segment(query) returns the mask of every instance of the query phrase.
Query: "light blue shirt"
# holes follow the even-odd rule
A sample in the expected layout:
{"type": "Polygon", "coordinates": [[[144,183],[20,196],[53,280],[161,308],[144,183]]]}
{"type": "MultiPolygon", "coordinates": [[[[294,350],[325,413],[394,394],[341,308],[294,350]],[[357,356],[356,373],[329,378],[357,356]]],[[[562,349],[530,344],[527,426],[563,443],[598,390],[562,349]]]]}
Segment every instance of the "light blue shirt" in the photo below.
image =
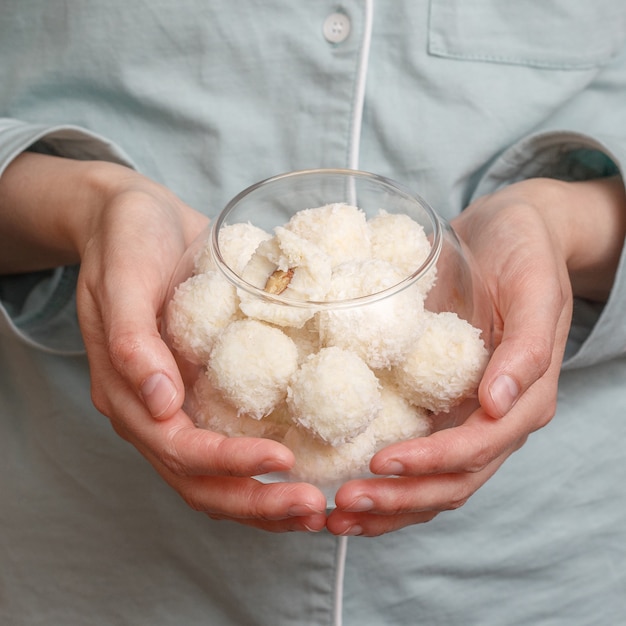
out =
{"type": "MultiPolygon", "coordinates": [[[[281,172],[312,167],[355,167],[385,175],[415,190],[448,219],[459,213],[471,199],[513,181],[534,176],[582,179],[622,172],[626,161],[626,5],[612,0],[569,0],[501,2],[495,0],[257,1],[140,0],[84,1],[4,0],[0,18],[0,171],[26,148],[79,159],[105,159],[127,164],[166,185],[196,209],[214,216],[229,199],[251,183],[281,172]]],[[[464,507],[423,524],[376,539],[351,538],[344,556],[339,540],[327,533],[274,535],[207,518],[190,510],[91,405],[87,364],[75,315],[74,291],[77,268],[60,268],[44,275],[3,278],[0,290],[0,621],[10,626],[159,625],[323,625],[336,623],[340,612],[346,625],[564,625],[618,624],[626,621],[626,419],[626,272],[623,259],[609,301],[600,309],[578,302],[554,420],[528,441],[464,507]]]]}

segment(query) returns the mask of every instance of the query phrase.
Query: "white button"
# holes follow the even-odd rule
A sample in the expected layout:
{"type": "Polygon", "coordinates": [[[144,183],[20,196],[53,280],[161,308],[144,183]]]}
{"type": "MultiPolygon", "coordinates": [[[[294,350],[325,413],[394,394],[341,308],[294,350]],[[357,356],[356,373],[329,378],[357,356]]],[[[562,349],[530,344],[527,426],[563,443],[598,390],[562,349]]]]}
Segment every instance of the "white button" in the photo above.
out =
{"type": "Polygon", "coordinates": [[[324,22],[323,27],[323,34],[326,40],[331,43],[341,43],[349,36],[350,30],[350,21],[347,15],[340,13],[333,13],[328,16],[324,22]]]}

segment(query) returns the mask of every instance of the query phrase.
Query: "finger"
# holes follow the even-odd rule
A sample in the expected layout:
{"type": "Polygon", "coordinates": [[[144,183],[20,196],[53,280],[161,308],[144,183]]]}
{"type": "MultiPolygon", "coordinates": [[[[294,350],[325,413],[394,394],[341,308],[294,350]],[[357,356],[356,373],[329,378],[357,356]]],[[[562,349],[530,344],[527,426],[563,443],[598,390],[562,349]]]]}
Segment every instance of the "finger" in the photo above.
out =
{"type": "Polygon", "coordinates": [[[102,386],[100,380],[115,378],[110,370],[114,370],[144,404],[153,417],[167,419],[181,407],[184,399],[184,386],[175,360],[160,335],[157,325],[157,313],[153,295],[140,283],[131,289],[125,289],[117,284],[117,294],[103,284],[96,295],[87,284],[88,277],[82,277],[77,292],[77,301],[81,328],[90,364],[94,395],[94,402],[103,413],[110,415],[105,406],[113,396],[113,390],[102,386]],[[107,304],[111,301],[115,302],[112,307],[107,304]]]}
{"type": "Polygon", "coordinates": [[[133,288],[124,290],[124,294],[118,294],[115,306],[107,309],[107,313],[103,320],[104,333],[107,338],[109,358],[114,368],[130,385],[143,400],[151,415],[162,420],[168,418],[181,407],[184,399],[184,386],[175,360],[160,334],[157,324],[158,306],[151,288],[138,282],[133,288]]]}
{"type": "Polygon", "coordinates": [[[333,511],[327,521],[326,527],[330,533],[340,536],[352,536],[377,537],[387,533],[393,532],[409,526],[430,522],[439,514],[435,512],[414,514],[408,514],[400,516],[389,517],[375,516],[377,515],[352,517],[346,516],[340,517],[333,511]]]}
{"type": "Polygon", "coordinates": [[[408,526],[430,522],[439,514],[435,511],[416,513],[408,513],[399,515],[389,516],[361,513],[363,514],[344,513],[335,508],[330,514],[326,522],[326,527],[330,533],[340,536],[354,536],[375,537],[404,528],[408,526]]]}
{"type": "Polygon", "coordinates": [[[319,528],[319,522],[323,518],[325,523],[326,500],[322,493],[312,485],[304,483],[279,483],[264,484],[253,478],[226,477],[216,477],[174,478],[173,485],[192,509],[204,512],[215,518],[221,519],[271,521],[290,520],[294,518],[307,522],[313,527],[319,528]]]}
{"type": "Polygon", "coordinates": [[[556,278],[548,281],[547,274],[540,274],[539,281],[535,275],[512,276],[506,281],[510,284],[515,284],[515,291],[504,295],[500,303],[503,329],[501,341],[494,351],[483,375],[478,392],[480,404],[490,416],[499,418],[508,413],[518,400],[532,384],[544,375],[555,358],[555,346],[564,342],[559,330],[563,323],[563,318],[570,315],[571,297],[562,287],[563,283],[556,278]]]}
{"type": "Polygon", "coordinates": [[[448,474],[420,477],[402,477],[357,481],[344,485],[336,497],[337,508],[330,515],[326,525],[329,531],[336,534],[375,536],[401,529],[409,525],[428,522],[441,512],[459,509],[496,472],[508,455],[504,455],[480,472],[465,474],[448,474]]]}
{"type": "Polygon", "coordinates": [[[321,514],[316,516],[302,517],[291,517],[286,519],[276,520],[240,519],[231,518],[227,516],[223,516],[210,514],[210,518],[217,521],[224,521],[235,522],[246,526],[273,533],[298,532],[316,533],[322,531],[326,525],[326,514],[321,514]]]}
{"type": "Polygon", "coordinates": [[[370,462],[370,468],[373,473],[384,475],[419,476],[439,474],[470,473],[479,472],[503,454],[519,446],[530,430],[524,412],[528,403],[526,399],[522,399],[515,408],[511,418],[505,421],[493,420],[482,409],[478,409],[462,424],[454,428],[438,431],[428,436],[397,443],[386,447],[377,453],[370,462]]]}
{"type": "Polygon", "coordinates": [[[117,429],[120,434],[138,448],[158,469],[163,468],[173,476],[187,477],[194,476],[237,476],[248,477],[272,472],[287,471],[294,465],[294,454],[280,443],[267,439],[240,437],[229,438],[214,432],[196,427],[185,413],[180,411],[167,421],[150,421],[142,405],[136,400],[136,406],[131,410],[127,409],[123,420],[117,424],[117,429]]]}
{"type": "MultiPolygon", "coordinates": [[[[286,483],[264,484],[253,478],[233,476],[190,476],[173,471],[149,453],[144,454],[168,484],[176,490],[189,507],[197,511],[206,513],[213,519],[231,520],[258,528],[274,532],[302,531],[318,532],[326,526],[326,498],[314,485],[302,483],[286,483]]],[[[285,468],[276,466],[276,470],[285,468]]]]}
{"type": "Polygon", "coordinates": [[[382,515],[401,515],[407,513],[452,510],[459,508],[491,477],[509,455],[508,451],[477,473],[455,473],[410,477],[401,476],[353,481],[342,486],[336,495],[337,510],[353,513],[364,513],[382,515]]]}

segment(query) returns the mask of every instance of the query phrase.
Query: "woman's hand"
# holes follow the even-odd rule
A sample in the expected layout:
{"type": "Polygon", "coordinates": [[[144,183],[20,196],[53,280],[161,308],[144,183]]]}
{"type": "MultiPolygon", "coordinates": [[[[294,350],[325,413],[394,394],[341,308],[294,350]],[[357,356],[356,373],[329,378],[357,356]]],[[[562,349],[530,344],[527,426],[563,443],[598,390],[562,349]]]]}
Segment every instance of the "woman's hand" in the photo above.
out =
{"type": "Polygon", "coordinates": [[[576,295],[602,300],[609,294],[624,239],[626,208],[622,181],[616,179],[571,183],[532,178],[477,200],[452,223],[457,232],[471,250],[481,270],[493,303],[496,347],[479,386],[480,407],[462,425],[421,438],[388,446],[375,455],[369,467],[375,474],[398,474],[398,478],[359,480],[344,484],[336,495],[337,509],[332,512],[326,525],[333,534],[378,535],[434,518],[439,512],[459,507],[496,472],[507,457],[524,444],[529,434],[545,426],[555,413],[559,373],[571,319],[573,285],[576,295]]]}
{"type": "Polygon", "coordinates": [[[127,168],[109,163],[83,162],[25,153],[8,168],[1,181],[0,222],[13,247],[0,258],[0,270],[23,271],[81,261],[77,292],[78,313],[90,366],[94,406],[108,417],[117,433],[136,447],[191,507],[218,519],[231,519],[271,531],[320,530],[325,524],[325,498],[315,487],[303,484],[263,485],[250,476],[288,468],[294,463],[291,452],[274,441],[255,439],[230,439],[196,427],[181,409],[184,396],[183,384],[174,358],[161,338],[158,326],[170,278],[183,252],[207,223],[206,218],[191,209],[165,188],[127,168]]]}

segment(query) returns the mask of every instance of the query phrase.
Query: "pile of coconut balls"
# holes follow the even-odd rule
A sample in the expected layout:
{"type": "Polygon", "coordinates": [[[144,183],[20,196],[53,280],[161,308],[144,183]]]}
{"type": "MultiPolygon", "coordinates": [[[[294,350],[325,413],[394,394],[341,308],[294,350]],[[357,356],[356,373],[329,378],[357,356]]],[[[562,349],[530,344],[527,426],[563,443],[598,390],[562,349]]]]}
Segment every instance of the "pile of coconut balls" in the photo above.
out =
{"type": "Polygon", "coordinates": [[[219,231],[219,250],[229,268],[262,293],[236,287],[215,264],[208,244],[196,255],[193,275],[176,287],[166,313],[166,332],[173,350],[202,370],[186,398],[186,409],[197,425],[229,436],[263,437],[280,441],[294,452],[296,462],[288,478],[326,486],[367,474],[371,457],[385,445],[430,434],[433,414],[446,413],[475,393],[489,355],[479,330],[452,312],[430,313],[423,304],[437,277],[435,264],[413,284],[391,295],[353,306],[306,306],[306,302],[334,303],[371,295],[397,285],[421,267],[432,249],[422,226],[408,216],[381,211],[369,220],[361,209],[341,202],[296,212],[287,223],[269,233],[247,222],[225,225],[219,231]],[[279,302],[263,293],[282,296],[279,302]]]}

